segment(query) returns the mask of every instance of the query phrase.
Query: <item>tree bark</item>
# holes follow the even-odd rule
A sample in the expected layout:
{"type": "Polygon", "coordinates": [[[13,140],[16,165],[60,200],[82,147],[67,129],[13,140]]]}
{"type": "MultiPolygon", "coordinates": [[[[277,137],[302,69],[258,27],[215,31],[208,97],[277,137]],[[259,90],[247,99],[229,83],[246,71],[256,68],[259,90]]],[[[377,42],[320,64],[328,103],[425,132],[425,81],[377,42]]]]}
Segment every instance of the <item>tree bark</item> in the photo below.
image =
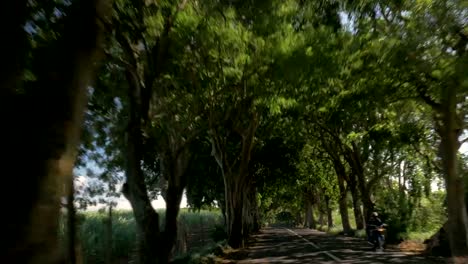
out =
{"type": "Polygon", "coordinates": [[[247,190],[243,193],[245,194],[244,201],[245,206],[244,207],[244,223],[243,228],[245,237],[251,234],[259,231],[260,229],[259,217],[256,196],[257,192],[254,183],[251,181],[248,185],[247,190]]]}
{"type": "Polygon", "coordinates": [[[360,206],[359,201],[359,195],[358,193],[356,179],[355,181],[354,175],[350,175],[349,178],[350,178],[349,185],[352,197],[353,205],[353,210],[355,218],[356,225],[356,229],[360,230],[364,229],[364,220],[360,206]]]}
{"type": "Polygon", "coordinates": [[[242,246],[243,236],[243,204],[244,204],[242,191],[241,184],[237,177],[233,177],[228,175],[226,178],[226,197],[227,219],[228,227],[227,225],[228,235],[228,244],[234,248],[238,248],[242,246]]]}
{"type": "MultiPolygon", "coordinates": [[[[339,208],[340,214],[342,221],[343,232],[346,234],[350,232],[351,228],[349,220],[347,201],[347,190],[345,186],[346,176],[346,170],[341,160],[341,157],[337,154],[337,150],[333,148],[333,146],[327,142],[325,137],[321,137],[322,146],[325,148],[327,152],[330,156],[333,163],[333,166],[336,173],[340,195],[338,203],[339,203],[339,208]]],[[[339,141],[335,140],[338,145],[342,143],[339,141]]]]}
{"type": "Polygon", "coordinates": [[[310,228],[311,222],[311,218],[312,218],[311,214],[310,205],[308,200],[306,200],[304,210],[305,212],[304,217],[305,215],[304,222],[304,227],[306,228],[310,228]]]}
{"type": "Polygon", "coordinates": [[[348,234],[351,230],[351,226],[350,225],[348,211],[347,198],[347,194],[346,189],[344,185],[344,180],[342,177],[338,177],[338,182],[340,191],[339,204],[339,208],[340,214],[342,221],[343,232],[348,234]]]}
{"type": "Polygon", "coordinates": [[[322,210],[320,208],[319,211],[319,215],[318,222],[320,226],[323,226],[324,224],[324,214],[322,210]]]}
{"type": "MultiPolygon", "coordinates": [[[[243,221],[245,204],[244,199],[245,197],[243,193],[251,181],[249,171],[249,164],[254,141],[255,132],[259,124],[258,115],[254,112],[251,117],[248,127],[244,129],[236,128],[235,129],[242,139],[240,143],[240,154],[232,161],[228,161],[226,146],[228,139],[228,135],[220,135],[211,121],[211,129],[212,153],[218,165],[220,166],[224,180],[225,190],[226,214],[228,239],[228,244],[235,249],[241,247],[246,236],[243,229],[244,225],[243,221]]],[[[242,109],[238,111],[243,111],[246,109],[242,109]]]]}
{"type": "Polygon", "coordinates": [[[345,185],[345,169],[343,165],[340,161],[336,160],[334,160],[334,167],[338,180],[339,189],[340,193],[339,202],[339,209],[342,221],[343,231],[344,233],[348,233],[352,230],[350,225],[348,212],[347,197],[347,191],[345,185]]]}
{"type": "Polygon", "coordinates": [[[182,198],[183,190],[176,188],[172,188],[169,184],[166,206],[165,225],[164,236],[164,240],[165,240],[163,244],[165,248],[162,256],[160,256],[163,261],[160,263],[167,263],[170,261],[172,250],[176,242],[177,234],[178,230],[177,225],[177,217],[180,210],[180,203],[182,198]]]}
{"type": "Polygon", "coordinates": [[[352,193],[353,205],[353,210],[355,218],[356,228],[358,230],[360,230],[364,229],[365,225],[364,219],[363,216],[360,205],[359,204],[359,199],[357,194],[356,193],[352,193]]]}
{"type": "Polygon", "coordinates": [[[324,214],[323,205],[322,203],[320,194],[317,194],[317,207],[319,215],[318,222],[319,225],[322,226],[324,225],[324,214]]]}
{"type": "Polygon", "coordinates": [[[257,190],[254,183],[251,183],[251,195],[249,200],[251,205],[251,211],[253,223],[252,224],[252,233],[256,233],[261,230],[259,229],[261,228],[260,217],[257,199],[257,190]]]}
{"type": "Polygon", "coordinates": [[[448,212],[448,229],[450,246],[455,263],[465,263],[468,259],[468,224],[465,200],[464,199],[465,193],[463,177],[457,171],[458,165],[457,154],[460,146],[459,139],[462,130],[461,125],[457,122],[459,119],[456,112],[456,89],[447,87],[443,93],[442,116],[442,125],[438,130],[441,138],[440,149],[441,147],[443,165],[445,176],[447,196],[448,212]]]}
{"type": "Polygon", "coordinates": [[[308,197],[306,197],[306,201],[305,205],[306,205],[305,209],[306,213],[305,212],[306,217],[305,221],[306,225],[307,228],[316,229],[316,222],[313,209],[313,204],[310,198],[308,197]]]}
{"type": "Polygon", "coordinates": [[[325,202],[327,214],[327,218],[328,230],[330,230],[333,226],[333,221],[332,210],[330,206],[330,197],[327,195],[325,195],[325,202]]]}
{"type": "Polygon", "coordinates": [[[127,127],[126,144],[126,182],[123,187],[122,191],[127,200],[129,201],[132,207],[137,227],[138,243],[138,264],[159,263],[158,258],[164,250],[164,246],[161,242],[161,236],[159,226],[159,216],[152,206],[148,194],[145,182],[145,178],[141,167],[142,155],[141,108],[141,95],[140,86],[137,79],[131,72],[127,72],[127,79],[130,86],[129,93],[129,118],[127,127]]]}
{"type": "Polygon", "coordinates": [[[354,143],[352,148],[348,147],[345,154],[345,157],[349,165],[351,166],[353,175],[357,178],[357,185],[359,189],[361,196],[361,202],[363,203],[364,211],[364,215],[365,219],[369,219],[371,215],[374,210],[374,204],[370,197],[370,192],[368,184],[365,178],[363,166],[358,150],[354,143]]]}
{"type": "Polygon", "coordinates": [[[3,52],[8,53],[0,67],[4,72],[0,73],[0,116],[4,125],[1,132],[2,148],[8,154],[0,162],[4,176],[2,176],[4,189],[0,195],[0,199],[7,201],[4,205],[4,210],[9,212],[10,216],[4,222],[5,231],[2,235],[0,263],[55,263],[62,262],[58,245],[58,227],[60,212],[60,198],[67,194],[63,192],[66,179],[71,177],[76,157],[76,149],[79,141],[84,110],[86,103],[86,90],[93,77],[95,63],[98,59],[101,41],[101,27],[96,22],[96,13],[104,11],[96,7],[101,3],[92,1],[79,1],[72,4],[73,11],[68,14],[64,22],[64,30],[57,41],[44,49],[42,58],[34,57],[36,81],[28,83],[29,87],[24,92],[19,92],[24,84],[22,79],[26,40],[23,27],[26,14],[26,1],[6,1],[1,8],[2,25],[7,31],[3,34],[12,38],[4,43],[13,49],[4,48],[3,52]],[[20,195],[20,199],[11,199],[20,195]],[[8,61],[13,58],[18,61],[8,61]]]}
{"type": "Polygon", "coordinates": [[[166,196],[166,206],[164,238],[164,249],[160,257],[162,263],[166,263],[170,261],[173,248],[176,243],[178,228],[177,217],[180,210],[180,205],[185,187],[186,187],[188,174],[187,173],[188,168],[191,158],[191,154],[189,148],[189,143],[186,142],[182,143],[168,141],[171,142],[169,155],[166,156],[167,168],[165,171],[168,183],[168,186],[166,196]]]}
{"type": "MultiPolygon", "coordinates": [[[[251,206],[252,206],[248,200],[249,199],[248,195],[246,195],[243,200],[244,205],[243,206],[243,234],[245,237],[252,233],[253,231],[253,215],[251,211],[251,206]]],[[[241,246],[244,246],[244,242],[243,245],[241,246]]]]}
{"type": "MultiPolygon", "coordinates": [[[[148,196],[142,173],[138,159],[131,157],[130,153],[127,157],[129,165],[127,166],[126,179],[122,192],[126,198],[131,204],[137,227],[138,246],[137,253],[137,260],[139,264],[160,263],[158,257],[162,255],[163,246],[161,242],[161,236],[159,226],[159,216],[152,206],[148,196]],[[138,163],[133,163],[138,160],[138,163]]],[[[133,143],[127,142],[128,146],[133,143]]]]}
{"type": "Polygon", "coordinates": [[[227,222],[228,244],[234,248],[238,248],[242,246],[245,239],[248,234],[248,230],[244,230],[245,224],[245,216],[246,198],[243,192],[247,188],[246,181],[247,175],[239,176],[233,176],[229,173],[224,175],[225,181],[226,203],[226,216],[227,222]]]}

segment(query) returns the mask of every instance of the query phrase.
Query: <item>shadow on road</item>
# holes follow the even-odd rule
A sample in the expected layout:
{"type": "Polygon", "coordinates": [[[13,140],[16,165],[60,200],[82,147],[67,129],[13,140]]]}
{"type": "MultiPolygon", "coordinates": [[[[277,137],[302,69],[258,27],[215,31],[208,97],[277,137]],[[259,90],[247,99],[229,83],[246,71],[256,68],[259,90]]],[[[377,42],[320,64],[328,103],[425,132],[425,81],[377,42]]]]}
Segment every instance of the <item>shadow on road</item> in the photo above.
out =
{"type": "Polygon", "coordinates": [[[275,227],[262,230],[260,233],[252,237],[243,259],[234,261],[237,263],[243,264],[264,263],[345,263],[368,264],[388,263],[423,264],[444,263],[444,260],[440,258],[431,258],[421,255],[404,253],[394,249],[379,253],[373,252],[368,244],[363,240],[355,238],[339,236],[332,236],[322,232],[306,229],[297,229],[279,228],[275,227]]]}

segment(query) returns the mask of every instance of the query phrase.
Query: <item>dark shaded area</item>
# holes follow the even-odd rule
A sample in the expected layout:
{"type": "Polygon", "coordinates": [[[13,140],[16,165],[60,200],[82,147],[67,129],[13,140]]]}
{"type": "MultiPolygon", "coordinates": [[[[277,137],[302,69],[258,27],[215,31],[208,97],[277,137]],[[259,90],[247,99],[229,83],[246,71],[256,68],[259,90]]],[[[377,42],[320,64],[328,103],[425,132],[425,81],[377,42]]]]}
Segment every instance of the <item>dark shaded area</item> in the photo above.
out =
{"type": "Polygon", "coordinates": [[[420,254],[413,254],[402,252],[396,249],[391,249],[387,248],[385,252],[379,253],[373,252],[368,244],[361,239],[341,236],[334,236],[314,230],[306,229],[268,228],[263,230],[258,234],[252,237],[249,245],[247,257],[240,261],[235,262],[244,264],[251,263],[336,263],[335,261],[339,259],[339,263],[359,263],[363,264],[380,263],[408,263],[412,264],[421,263],[441,263],[445,261],[441,258],[431,257],[420,254]]]}

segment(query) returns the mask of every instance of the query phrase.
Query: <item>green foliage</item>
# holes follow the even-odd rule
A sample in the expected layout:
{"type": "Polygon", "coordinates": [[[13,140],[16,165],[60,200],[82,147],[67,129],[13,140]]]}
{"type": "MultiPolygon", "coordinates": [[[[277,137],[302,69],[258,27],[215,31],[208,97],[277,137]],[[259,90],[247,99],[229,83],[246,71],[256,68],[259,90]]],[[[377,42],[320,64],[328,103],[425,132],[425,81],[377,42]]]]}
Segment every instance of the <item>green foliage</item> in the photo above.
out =
{"type": "MultiPolygon", "coordinates": [[[[164,173],[162,165],[173,145],[190,143],[191,161],[186,191],[189,205],[194,209],[225,207],[222,170],[235,171],[242,158],[252,154],[248,164],[249,175],[256,187],[259,210],[264,223],[294,221],[305,212],[304,196],[311,195],[317,207],[323,208],[325,196],[329,198],[334,217],[335,233],[342,222],[336,209],[340,195],[334,161],[343,162],[347,203],[352,204],[349,192],[352,176],[358,177],[358,205],[369,198],[389,225],[390,241],[436,230],[445,220],[443,194],[431,191],[431,183],[442,177],[438,148],[440,120],[431,105],[441,103],[441,93],[447,87],[456,87],[457,111],[464,124],[467,99],[466,54],[460,47],[466,37],[466,22],[459,19],[465,14],[459,1],[308,1],[222,1],[186,2],[183,7],[169,1],[138,3],[120,0],[114,6],[114,26],[106,52],[108,56],[90,97],[81,152],[84,162],[92,160],[105,172],[93,174],[110,186],[97,186],[96,194],[115,193],[125,164],[122,151],[129,106],[127,73],[132,70],[144,91],[141,99],[148,103],[142,134],[144,138],[142,163],[149,192],[153,198],[160,193],[159,180],[164,173]],[[246,128],[253,124],[256,117],[259,121],[251,154],[242,149],[246,128]],[[213,147],[215,137],[221,141],[222,156],[218,161],[213,158],[220,150],[213,147]],[[166,32],[169,14],[176,14],[170,29],[166,32]],[[170,43],[165,49],[158,50],[163,43],[170,43]]],[[[221,220],[205,216],[205,220],[211,225],[221,220]]],[[[224,236],[218,227],[215,235],[219,240],[224,236]]],[[[192,221],[183,214],[179,217],[186,223],[192,221]]],[[[354,225],[354,213],[350,210],[350,222],[354,225]]],[[[28,79],[34,79],[34,72],[27,73],[28,79]]]]}
{"type": "MultiPolygon", "coordinates": [[[[82,250],[84,263],[105,263],[105,252],[109,245],[106,244],[106,222],[108,218],[106,213],[98,212],[82,212],[77,215],[78,223],[78,235],[82,250]]],[[[136,226],[132,211],[114,211],[112,222],[112,257],[114,260],[121,259],[127,260],[133,258],[135,253],[136,231],[136,226]]],[[[202,231],[207,228],[214,233],[206,233],[207,238],[212,237],[213,241],[218,242],[225,239],[225,234],[222,228],[223,219],[219,211],[210,211],[190,212],[183,209],[178,218],[181,225],[189,232],[193,232],[202,231]]],[[[65,232],[62,221],[60,234],[63,239],[65,232]]],[[[164,210],[159,210],[160,214],[164,215],[164,210]]],[[[204,249],[196,249],[199,251],[204,249]]]]}
{"type": "Polygon", "coordinates": [[[188,180],[186,192],[187,200],[188,205],[195,210],[200,209],[205,209],[213,207],[216,205],[224,206],[224,184],[219,167],[216,163],[211,154],[211,143],[207,140],[200,140],[195,142],[193,148],[196,155],[193,159],[189,168],[191,174],[188,180]]]}
{"type": "MultiPolygon", "coordinates": [[[[93,212],[87,212],[78,214],[78,234],[82,249],[83,258],[85,263],[105,263],[105,252],[109,245],[106,245],[106,224],[107,216],[105,213],[93,212]]],[[[121,258],[128,259],[133,256],[133,250],[135,249],[136,227],[132,213],[127,211],[116,211],[113,213],[112,226],[112,246],[113,258],[121,258]]]]}
{"type": "Polygon", "coordinates": [[[413,232],[433,232],[437,230],[444,224],[447,219],[446,214],[446,209],[444,203],[445,193],[440,191],[431,194],[428,198],[422,198],[419,204],[415,209],[413,213],[414,214],[412,218],[409,222],[409,229],[413,232]]]}
{"type": "Polygon", "coordinates": [[[190,230],[191,227],[202,226],[213,227],[222,223],[223,219],[220,210],[202,210],[197,212],[192,212],[186,209],[181,210],[178,220],[185,224],[190,230]]]}
{"type": "MultiPolygon", "coordinates": [[[[400,206],[393,204],[384,204],[379,210],[382,220],[389,225],[387,235],[388,243],[393,243],[403,239],[414,239],[419,240],[428,238],[433,234],[437,232],[447,219],[444,204],[445,194],[441,191],[432,193],[427,197],[423,197],[417,201],[417,204],[410,205],[406,204],[400,206]]],[[[404,204],[407,200],[402,200],[404,204]]]]}

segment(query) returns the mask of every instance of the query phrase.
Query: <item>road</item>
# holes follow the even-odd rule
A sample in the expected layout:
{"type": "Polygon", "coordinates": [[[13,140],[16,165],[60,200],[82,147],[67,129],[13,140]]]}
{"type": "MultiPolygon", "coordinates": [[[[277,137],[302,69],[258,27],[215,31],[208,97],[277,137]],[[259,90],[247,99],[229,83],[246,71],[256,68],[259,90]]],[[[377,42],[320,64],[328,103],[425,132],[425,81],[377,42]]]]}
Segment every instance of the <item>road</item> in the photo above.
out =
{"type": "Polygon", "coordinates": [[[381,253],[372,252],[369,244],[361,239],[341,236],[331,236],[323,232],[307,229],[268,228],[262,230],[260,233],[254,236],[247,250],[247,256],[243,259],[234,262],[241,264],[270,263],[299,263],[303,264],[310,263],[340,263],[371,264],[386,263],[427,264],[444,263],[443,259],[437,259],[415,254],[401,252],[395,249],[387,249],[381,253]]]}

